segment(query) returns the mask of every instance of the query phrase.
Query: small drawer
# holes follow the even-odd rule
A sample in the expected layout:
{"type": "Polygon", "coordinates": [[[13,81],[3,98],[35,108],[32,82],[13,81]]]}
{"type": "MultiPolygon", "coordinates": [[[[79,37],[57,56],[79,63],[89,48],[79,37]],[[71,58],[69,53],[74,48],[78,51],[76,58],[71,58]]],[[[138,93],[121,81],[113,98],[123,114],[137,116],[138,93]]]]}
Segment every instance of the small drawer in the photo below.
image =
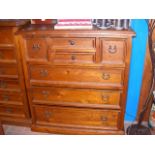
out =
{"type": "Polygon", "coordinates": [[[16,106],[12,106],[14,105],[8,106],[4,106],[0,105],[0,116],[5,116],[3,117],[7,116],[6,117],[8,116],[13,117],[20,117],[24,118],[25,117],[24,108],[23,106],[18,106],[20,105],[16,106]]]}
{"type": "Polygon", "coordinates": [[[103,69],[90,69],[68,68],[55,67],[51,68],[47,67],[31,66],[30,69],[30,76],[31,82],[38,80],[43,82],[47,81],[52,84],[66,85],[67,83],[67,86],[72,85],[80,85],[84,87],[85,86],[104,87],[121,87],[123,86],[124,70],[118,69],[119,70],[103,69]]]}
{"type": "Polygon", "coordinates": [[[91,53],[90,54],[86,53],[56,53],[51,60],[53,63],[64,64],[78,64],[82,63],[83,64],[94,63],[95,59],[95,54],[91,53]]]}
{"type": "Polygon", "coordinates": [[[0,27],[0,44],[10,44],[14,43],[13,38],[13,33],[12,28],[0,27]]]}
{"type": "Polygon", "coordinates": [[[26,48],[27,46],[26,56],[28,60],[36,60],[43,61],[47,61],[47,56],[48,58],[47,53],[47,43],[45,38],[31,38],[33,39],[29,38],[31,39],[26,39],[26,48]]]}
{"type": "Polygon", "coordinates": [[[125,64],[125,60],[127,49],[126,45],[126,41],[122,39],[112,39],[104,38],[100,40],[101,48],[102,57],[101,55],[102,63],[107,64],[117,64],[121,65],[125,64]]]}
{"type": "Polygon", "coordinates": [[[76,49],[74,50],[86,50],[87,52],[87,49],[89,53],[90,51],[88,50],[94,50],[96,47],[95,38],[53,38],[50,47],[51,45],[51,48],[56,50],[56,51],[60,49],[60,50],[62,49],[67,50],[71,49],[70,50],[76,49]]]}
{"type": "Polygon", "coordinates": [[[113,105],[119,107],[120,107],[121,97],[121,91],[103,90],[87,89],[83,89],[65,88],[50,88],[42,87],[44,88],[37,87],[33,87],[32,92],[33,103],[34,102],[51,103],[51,104],[55,103],[58,105],[64,105],[83,106],[90,106],[92,107],[93,105],[97,106],[97,105],[101,107],[102,105],[104,108],[104,105],[113,105]]]}
{"type": "Polygon", "coordinates": [[[20,89],[19,81],[12,80],[14,81],[10,80],[6,80],[0,79],[0,90],[6,90],[15,91],[19,91],[20,89]]]}
{"type": "Polygon", "coordinates": [[[0,77],[5,77],[14,78],[18,78],[18,70],[16,65],[13,65],[9,66],[11,65],[7,66],[2,66],[1,64],[0,69],[0,77]]]}
{"type": "Polygon", "coordinates": [[[115,128],[117,129],[119,121],[119,111],[112,111],[96,109],[80,108],[61,107],[51,106],[35,106],[34,108],[36,123],[39,124],[45,124],[59,126],[73,127],[90,128],[102,129],[107,128],[115,128]]]}
{"type": "Polygon", "coordinates": [[[14,103],[22,104],[22,97],[20,93],[21,92],[0,92],[0,103],[8,103],[8,104],[13,102],[14,103]]]}
{"type": "Polygon", "coordinates": [[[4,62],[7,61],[12,62],[16,62],[16,55],[14,50],[12,49],[0,49],[0,62],[4,62]]]}

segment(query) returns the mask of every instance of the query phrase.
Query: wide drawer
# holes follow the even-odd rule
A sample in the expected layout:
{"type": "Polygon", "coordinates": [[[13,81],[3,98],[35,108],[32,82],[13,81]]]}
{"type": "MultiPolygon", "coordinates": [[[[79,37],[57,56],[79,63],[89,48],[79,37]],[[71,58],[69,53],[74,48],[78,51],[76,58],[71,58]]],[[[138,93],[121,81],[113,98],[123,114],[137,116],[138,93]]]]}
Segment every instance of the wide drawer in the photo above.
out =
{"type": "Polygon", "coordinates": [[[25,117],[24,108],[23,106],[18,106],[20,105],[16,106],[11,105],[7,106],[9,105],[5,106],[0,105],[0,116],[3,116],[8,117],[6,116],[15,117],[23,117],[24,118],[25,117]]]}
{"type": "Polygon", "coordinates": [[[20,89],[19,81],[14,80],[10,80],[0,79],[0,90],[2,90],[6,91],[4,90],[9,91],[7,90],[14,91],[19,91],[20,89]]]}
{"type": "Polygon", "coordinates": [[[6,48],[4,49],[0,49],[0,62],[16,62],[16,55],[14,50],[13,49],[9,49],[8,47],[8,49],[6,48]]]}
{"type": "Polygon", "coordinates": [[[34,106],[34,110],[36,122],[37,124],[41,124],[57,126],[75,127],[88,128],[96,128],[100,129],[111,128],[116,129],[118,128],[119,118],[119,111],[112,111],[95,109],[81,108],[73,108],[65,107],[47,106],[34,106]]]}
{"type": "Polygon", "coordinates": [[[88,106],[92,107],[93,106],[97,106],[97,105],[101,107],[108,106],[120,107],[121,97],[121,91],[103,90],[87,89],[83,89],[65,88],[47,88],[45,87],[41,88],[37,87],[33,87],[31,93],[33,102],[41,103],[41,104],[45,103],[61,105],[65,105],[82,106],[88,106]]]}
{"type": "Polygon", "coordinates": [[[74,49],[78,51],[79,50],[86,50],[87,52],[87,49],[89,53],[90,51],[88,50],[94,50],[96,46],[95,38],[52,38],[50,44],[51,49],[56,50],[56,51],[60,49],[61,51],[61,49],[68,50],[66,49],[70,50],[68,49],[72,50],[74,49]]]}
{"type": "Polygon", "coordinates": [[[0,103],[4,103],[9,104],[14,103],[18,104],[22,104],[22,97],[20,93],[21,92],[6,92],[0,91],[0,103]]]}
{"type": "Polygon", "coordinates": [[[14,78],[18,78],[18,70],[16,65],[10,65],[6,66],[0,65],[0,77],[5,77],[14,78]]]}
{"type": "Polygon", "coordinates": [[[30,69],[30,78],[32,83],[37,81],[38,79],[40,83],[41,82],[45,82],[50,84],[67,85],[73,85],[89,86],[104,87],[109,86],[118,87],[122,87],[123,83],[124,73],[124,71],[120,69],[115,70],[111,69],[88,69],[72,68],[67,68],[55,67],[35,66],[31,66],[30,69]]]}

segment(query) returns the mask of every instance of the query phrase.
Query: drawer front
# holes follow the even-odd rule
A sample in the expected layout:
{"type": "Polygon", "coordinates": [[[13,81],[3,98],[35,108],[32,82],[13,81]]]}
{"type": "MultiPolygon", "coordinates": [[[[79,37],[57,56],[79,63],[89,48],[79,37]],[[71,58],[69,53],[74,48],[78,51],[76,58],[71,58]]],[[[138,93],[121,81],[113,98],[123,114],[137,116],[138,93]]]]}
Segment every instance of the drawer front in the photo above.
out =
{"type": "Polygon", "coordinates": [[[12,62],[16,61],[16,58],[15,51],[11,49],[0,49],[0,62],[3,61],[1,62],[8,61],[14,61],[12,62]]]}
{"type": "Polygon", "coordinates": [[[50,45],[52,49],[59,50],[63,49],[68,50],[66,49],[75,50],[73,49],[78,50],[86,50],[87,52],[87,49],[89,53],[90,51],[88,50],[94,50],[96,46],[95,39],[96,38],[53,38],[50,45]]]}
{"type": "Polygon", "coordinates": [[[13,91],[14,90],[19,90],[20,88],[19,81],[6,80],[0,79],[0,90],[9,90],[13,91]]]}
{"type": "Polygon", "coordinates": [[[58,54],[58,51],[55,55],[51,56],[51,61],[55,63],[66,64],[80,64],[80,63],[84,64],[87,63],[85,64],[90,63],[94,63],[95,59],[95,54],[93,53],[85,53],[87,52],[83,53],[68,53],[70,52],[66,53],[63,53],[59,52],[58,54]]]}
{"type": "Polygon", "coordinates": [[[43,123],[51,125],[63,125],[72,127],[76,127],[101,128],[117,128],[118,125],[119,113],[118,111],[112,111],[96,109],[77,108],[59,107],[53,106],[47,107],[49,106],[35,106],[34,109],[36,119],[36,123],[41,124],[43,123]]]}
{"type": "Polygon", "coordinates": [[[12,29],[8,28],[0,27],[0,44],[8,44],[13,43],[13,34],[12,29]]]}
{"type": "Polygon", "coordinates": [[[116,86],[121,87],[123,84],[123,70],[119,70],[93,69],[89,69],[63,68],[57,68],[55,67],[53,68],[33,66],[34,67],[30,67],[30,78],[36,81],[37,80],[46,80],[54,84],[77,84],[75,85],[82,84],[83,86],[86,85],[92,85],[111,86],[116,86]]]}
{"type": "Polygon", "coordinates": [[[26,48],[27,46],[26,50],[27,48],[26,54],[28,61],[29,59],[32,60],[36,60],[47,61],[47,56],[48,58],[47,53],[47,43],[45,38],[41,39],[43,38],[34,38],[32,39],[26,39],[26,48]]]}
{"type": "Polygon", "coordinates": [[[15,106],[11,105],[13,106],[1,106],[0,104],[0,116],[4,116],[8,117],[6,116],[17,117],[23,117],[24,119],[25,115],[23,106],[17,106],[19,107],[15,106]]]}
{"type": "Polygon", "coordinates": [[[32,90],[33,101],[36,102],[46,102],[57,103],[59,106],[59,103],[67,104],[71,103],[76,106],[80,104],[80,105],[83,104],[83,105],[90,104],[111,105],[120,105],[121,92],[119,91],[98,90],[90,89],[82,89],[64,88],[44,88],[34,87],[32,90]]]}
{"type": "Polygon", "coordinates": [[[102,63],[113,64],[125,64],[126,50],[126,41],[119,39],[101,39],[101,49],[102,55],[101,60],[102,58],[102,63]]]}
{"type": "Polygon", "coordinates": [[[6,66],[2,66],[1,64],[0,69],[0,77],[5,77],[3,76],[7,77],[5,76],[12,77],[10,76],[17,78],[18,77],[18,73],[17,66],[16,65],[6,66]]]}
{"type": "Polygon", "coordinates": [[[14,102],[22,102],[22,97],[20,93],[16,92],[0,92],[0,103],[4,103],[5,102],[9,103],[14,102]]]}

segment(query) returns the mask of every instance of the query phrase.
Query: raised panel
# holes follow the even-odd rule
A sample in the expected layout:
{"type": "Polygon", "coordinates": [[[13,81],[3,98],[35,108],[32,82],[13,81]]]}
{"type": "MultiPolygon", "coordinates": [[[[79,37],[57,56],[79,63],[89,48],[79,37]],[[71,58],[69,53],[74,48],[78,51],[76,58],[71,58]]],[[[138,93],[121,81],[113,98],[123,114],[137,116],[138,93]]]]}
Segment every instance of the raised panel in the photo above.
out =
{"type": "Polygon", "coordinates": [[[121,64],[121,65],[125,64],[125,59],[127,50],[126,49],[126,41],[122,39],[114,39],[102,38],[100,42],[101,46],[101,51],[102,57],[101,55],[101,60],[103,64],[121,64]]]}

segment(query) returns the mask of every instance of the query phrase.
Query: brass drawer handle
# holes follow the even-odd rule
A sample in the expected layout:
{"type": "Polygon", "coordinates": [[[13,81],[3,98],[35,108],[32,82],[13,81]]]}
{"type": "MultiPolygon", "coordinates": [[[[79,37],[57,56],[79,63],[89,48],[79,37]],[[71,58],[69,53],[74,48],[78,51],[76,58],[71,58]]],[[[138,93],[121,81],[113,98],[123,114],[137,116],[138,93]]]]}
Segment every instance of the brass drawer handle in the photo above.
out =
{"type": "Polygon", "coordinates": [[[109,45],[108,52],[112,54],[116,53],[117,51],[117,46],[115,45],[111,46],[113,45],[109,45]]]}
{"type": "Polygon", "coordinates": [[[101,116],[101,121],[103,122],[107,122],[108,120],[109,119],[105,116],[101,116]]]}
{"type": "Polygon", "coordinates": [[[2,97],[4,101],[8,101],[9,100],[9,96],[7,95],[3,95],[3,97],[2,97]]]}
{"type": "Polygon", "coordinates": [[[33,50],[40,50],[40,45],[38,44],[33,44],[32,47],[33,50]]]}
{"type": "Polygon", "coordinates": [[[0,53],[0,59],[3,59],[4,57],[3,53],[1,51],[0,53]]]}
{"type": "Polygon", "coordinates": [[[75,60],[76,58],[75,54],[74,56],[73,54],[71,57],[72,60],[75,60]]]}
{"type": "Polygon", "coordinates": [[[102,95],[102,99],[104,103],[105,101],[107,103],[109,100],[109,96],[107,95],[102,95]]]}
{"type": "Polygon", "coordinates": [[[48,70],[44,70],[44,69],[40,71],[40,75],[43,77],[44,77],[48,76],[48,70]]]}
{"type": "Polygon", "coordinates": [[[104,80],[109,80],[110,78],[110,74],[106,73],[104,73],[103,72],[102,77],[104,80]]]}
{"type": "Polygon", "coordinates": [[[49,91],[43,90],[42,93],[46,98],[49,94],[49,91]]]}
{"type": "Polygon", "coordinates": [[[46,118],[50,118],[52,116],[52,112],[48,111],[45,111],[44,114],[46,118]]]}
{"type": "Polygon", "coordinates": [[[75,42],[72,40],[70,40],[68,41],[70,45],[75,45],[75,42]]]}
{"type": "Polygon", "coordinates": [[[3,81],[0,81],[0,88],[7,88],[7,83],[3,81]]]}
{"type": "Polygon", "coordinates": [[[8,113],[12,113],[13,111],[13,109],[9,108],[7,108],[6,111],[8,113]]]}

